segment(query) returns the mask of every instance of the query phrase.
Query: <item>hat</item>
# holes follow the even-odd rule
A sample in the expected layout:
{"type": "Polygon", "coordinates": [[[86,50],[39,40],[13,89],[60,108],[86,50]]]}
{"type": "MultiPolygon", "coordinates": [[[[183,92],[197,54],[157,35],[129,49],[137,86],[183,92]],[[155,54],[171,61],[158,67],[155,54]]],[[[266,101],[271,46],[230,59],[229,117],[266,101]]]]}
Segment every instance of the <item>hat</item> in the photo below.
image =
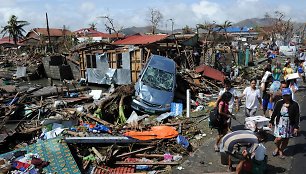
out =
{"type": "Polygon", "coordinates": [[[282,93],[283,97],[285,95],[291,95],[292,94],[290,88],[286,88],[282,89],[282,93]]]}

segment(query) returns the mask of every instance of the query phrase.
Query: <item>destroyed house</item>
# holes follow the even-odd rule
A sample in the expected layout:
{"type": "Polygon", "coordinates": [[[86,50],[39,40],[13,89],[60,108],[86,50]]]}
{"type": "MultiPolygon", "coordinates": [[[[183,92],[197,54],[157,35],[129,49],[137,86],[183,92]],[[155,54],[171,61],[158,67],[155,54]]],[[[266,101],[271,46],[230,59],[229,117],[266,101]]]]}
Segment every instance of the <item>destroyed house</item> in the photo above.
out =
{"type": "Polygon", "coordinates": [[[82,78],[86,78],[90,83],[105,84],[109,84],[113,83],[118,84],[129,84],[137,81],[138,77],[143,66],[150,55],[159,51],[159,50],[152,45],[167,38],[169,35],[132,35],[134,36],[129,36],[122,40],[119,40],[111,44],[102,42],[97,43],[85,44],[76,48],[72,51],[74,54],[77,53],[79,57],[78,60],[80,67],[80,73],[82,78]],[[154,48],[154,50],[150,50],[154,48]]]}
{"type": "Polygon", "coordinates": [[[73,59],[79,63],[81,78],[85,78],[89,83],[106,84],[129,84],[137,81],[141,71],[151,54],[160,55],[174,59],[179,66],[186,67],[194,67],[194,48],[198,43],[198,38],[196,34],[188,35],[165,35],[167,34],[151,35],[136,34],[134,35],[125,37],[124,39],[116,41],[110,44],[105,42],[87,43],[80,44],[72,50],[73,59]],[[181,62],[183,62],[181,66],[181,62]]]}
{"type": "Polygon", "coordinates": [[[119,33],[117,34],[115,33],[111,34],[100,32],[91,28],[83,28],[73,32],[74,35],[77,39],[79,43],[86,42],[107,42],[109,43],[115,39],[120,39],[124,37],[123,34],[119,33]]]}
{"type": "MultiPolygon", "coordinates": [[[[11,38],[7,36],[7,37],[0,38],[0,47],[5,48],[11,48],[15,46],[13,38],[11,38]]],[[[18,42],[17,41],[17,46],[21,46],[22,44],[18,42]]]]}
{"type": "Polygon", "coordinates": [[[25,44],[26,45],[30,45],[34,46],[39,44],[43,44],[43,45],[48,43],[48,35],[50,35],[50,38],[51,42],[58,42],[62,39],[67,36],[71,36],[72,35],[71,31],[70,31],[66,29],[62,29],[50,28],[48,33],[48,29],[46,28],[34,28],[29,31],[25,37],[21,42],[25,44]]]}

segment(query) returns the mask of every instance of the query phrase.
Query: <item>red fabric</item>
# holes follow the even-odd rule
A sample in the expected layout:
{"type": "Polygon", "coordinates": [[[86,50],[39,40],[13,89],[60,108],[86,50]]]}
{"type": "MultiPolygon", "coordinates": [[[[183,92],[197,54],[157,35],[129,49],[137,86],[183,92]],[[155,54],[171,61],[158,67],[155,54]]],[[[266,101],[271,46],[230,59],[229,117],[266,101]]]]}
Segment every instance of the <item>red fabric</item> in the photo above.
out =
{"type": "Polygon", "coordinates": [[[244,172],[250,172],[251,174],[252,168],[252,162],[250,160],[246,160],[248,161],[243,162],[242,169],[244,172]]]}
{"type": "Polygon", "coordinates": [[[226,113],[228,113],[229,105],[229,104],[222,101],[220,103],[219,101],[219,106],[222,106],[223,107],[223,111],[226,113]]]}

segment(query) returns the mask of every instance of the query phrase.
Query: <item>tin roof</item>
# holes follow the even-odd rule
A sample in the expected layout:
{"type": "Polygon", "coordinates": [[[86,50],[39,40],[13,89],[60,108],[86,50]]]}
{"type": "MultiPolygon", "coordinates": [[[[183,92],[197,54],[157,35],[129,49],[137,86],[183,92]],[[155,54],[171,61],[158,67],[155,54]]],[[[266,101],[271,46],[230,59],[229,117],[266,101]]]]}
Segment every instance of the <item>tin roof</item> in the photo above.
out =
{"type": "MultiPolygon", "coordinates": [[[[70,35],[72,34],[71,31],[70,31],[66,29],[60,29],[54,28],[50,28],[49,30],[51,38],[53,36],[57,37],[56,36],[58,37],[66,35],[70,35]]],[[[33,32],[39,34],[47,36],[48,34],[48,32],[47,28],[35,28],[31,30],[27,35],[28,37],[29,33],[33,32]]]]}
{"type": "Polygon", "coordinates": [[[102,164],[103,165],[99,165],[101,166],[95,168],[93,172],[95,174],[131,174],[135,172],[135,167],[133,166],[121,166],[113,168],[109,167],[106,166],[102,164]]]}
{"type": "Polygon", "coordinates": [[[132,36],[126,37],[125,39],[119,40],[113,43],[115,45],[144,45],[156,42],[164,39],[168,37],[168,35],[134,35],[132,36]]]}
{"type": "Polygon", "coordinates": [[[0,39],[0,45],[3,44],[14,44],[13,38],[5,37],[1,38],[0,39]]]}
{"type": "Polygon", "coordinates": [[[205,65],[201,65],[197,67],[196,66],[195,71],[198,73],[202,73],[202,75],[215,80],[223,82],[225,78],[225,75],[220,71],[209,66],[205,65]]]}
{"type": "MultiPolygon", "coordinates": [[[[94,37],[111,38],[117,38],[117,34],[115,33],[110,34],[101,32],[96,30],[94,30],[91,28],[83,28],[73,32],[77,37],[94,37]]],[[[121,38],[123,38],[123,34],[119,33],[118,32],[118,37],[121,38]]]]}

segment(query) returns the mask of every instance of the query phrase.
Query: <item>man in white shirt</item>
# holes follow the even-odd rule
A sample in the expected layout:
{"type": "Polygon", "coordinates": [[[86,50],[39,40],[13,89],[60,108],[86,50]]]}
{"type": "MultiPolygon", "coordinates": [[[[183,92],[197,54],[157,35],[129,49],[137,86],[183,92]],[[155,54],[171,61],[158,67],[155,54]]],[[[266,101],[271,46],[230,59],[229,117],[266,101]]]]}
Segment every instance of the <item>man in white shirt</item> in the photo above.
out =
{"type": "Polygon", "coordinates": [[[251,79],[250,83],[251,83],[249,87],[246,87],[243,93],[240,97],[246,97],[245,106],[245,115],[246,117],[250,117],[255,116],[256,112],[257,112],[258,104],[260,104],[261,109],[262,107],[262,101],[260,93],[260,90],[256,88],[256,79],[251,79]]]}

